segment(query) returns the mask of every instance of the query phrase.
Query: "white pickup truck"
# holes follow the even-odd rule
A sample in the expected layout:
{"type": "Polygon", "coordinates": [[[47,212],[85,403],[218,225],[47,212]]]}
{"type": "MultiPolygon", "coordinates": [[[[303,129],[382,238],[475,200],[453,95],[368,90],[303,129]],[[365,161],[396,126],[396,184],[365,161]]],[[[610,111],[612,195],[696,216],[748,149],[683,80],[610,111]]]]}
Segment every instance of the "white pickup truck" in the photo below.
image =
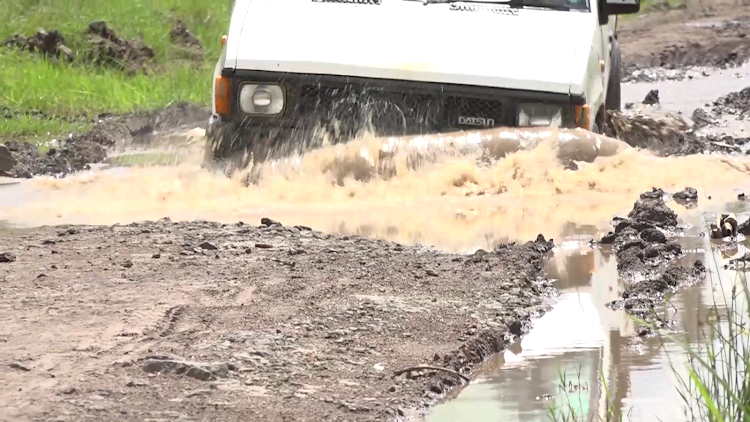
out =
{"type": "Polygon", "coordinates": [[[232,162],[243,167],[251,161],[266,160],[268,151],[282,147],[301,149],[322,136],[332,143],[344,142],[365,131],[380,136],[399,136],[489,128],[545,126],[580,127],[597,132],[605,109],[620,109],[620,54],[616,34],[617,15],[639,12],[640,0],[463,0],[235,0],[228,33],[222,40],[223,50],[215,69],[213,92],[213,114],[207,126],[207,159],[214,162],[232,162]]]}

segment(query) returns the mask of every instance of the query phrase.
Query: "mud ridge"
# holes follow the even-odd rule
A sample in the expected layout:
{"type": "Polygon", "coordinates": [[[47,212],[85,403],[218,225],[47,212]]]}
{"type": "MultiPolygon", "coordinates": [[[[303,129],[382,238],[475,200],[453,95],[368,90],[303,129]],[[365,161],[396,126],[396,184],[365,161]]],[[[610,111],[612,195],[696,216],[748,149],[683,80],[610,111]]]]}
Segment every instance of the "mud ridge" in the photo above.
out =
{"type": "MultiPolygon", "coordinates": [[[[610,246],[614,251],[618,261],[617,267],[621,278],[626,281],[626,287],[620,299],[609,303],[608,307],[615,309],[624,309],[629,313],[643,319],[651,319],[654,307],[663,301],[665,295],[702,281],[706,270],[702,262],[698,259],[689,267],[685,267],[676,259],[682,257],[683,253],[679,244],[670,239],[671,235],[679,230],[677,214],[666,205],[664,199],[666,192],[656,188],[651,191],[643,193],[626,218],[618,218],[614,220],[615,230],[602,238],[601,243],[610,246]]],[[[693,188],[686,188],[684,191],[674,194],[681,202],[694,204],[698,200],[697,191],[693,188]]]]}
{"type": "Polygon", "coordinates": [[[551,283],[542,276],[543,263],[555,245],[541,236],[534,242],[506,245],[468,255],[446,254],[419,247],[349,236],[332,236],[304,227],[288,227],[265,218],[259,226],[203,222],[179,223],[166,220],[108,227],[60,226],[6,234],[0,240],[0,251],[14,249],[14,261],[0,264],[5,304],[0,313],[7,326],[7,354],[20,358],[29,371],[9,374],[7,394],[0,401],[3,407],[19,409],[19,417],[33,418],[43,412],[65,413],[75,420],[107,412],[119,419],[143,420],[167,413],[197,418],[208,403],[224,403],[212,408],[212,415],[223,420],[396,420],[419,414],[440,401],[449,392],[464,385],[476,366],[528,331],[532,320],[548,311],[551,283]],[[49,311],[45,301],[30,304],[27,289],[41,286],[55,297],[55,314],[48,324],[32,323],[49,311]],[[63,365],[42,371],[45,362],[63,361],[83,344],[97,351],[95,359],[81,353],[75,366],[63,365]],[[59,401],[54,396],[63,389],[72,399],[99,395],[97,402],[59,401]],[[76,334],[68,336],[44,336],[45,329],[76,334]],[[17,406],[32,394],[36,407],[17,406]],[[91,314],[110,316],[91,320],[91,314]]]}

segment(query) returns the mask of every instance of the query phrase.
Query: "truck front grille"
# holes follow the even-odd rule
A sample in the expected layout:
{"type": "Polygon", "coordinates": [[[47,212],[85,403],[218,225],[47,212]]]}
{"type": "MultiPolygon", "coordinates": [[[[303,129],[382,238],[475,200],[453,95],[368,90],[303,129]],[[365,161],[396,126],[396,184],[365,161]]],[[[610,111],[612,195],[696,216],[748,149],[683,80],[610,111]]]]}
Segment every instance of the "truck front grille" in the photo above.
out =
{"type": "Polygon", "coordinates": [[[301,85],[287,92],[297,92],[296,98],[289,99],[297,104],[292,109],[292,118],[304,121],[306,125],[317,122],[322,125],[335,126],[337,131],[349,136],[363,130],[368,130],[379,136],[396,136],[438,132],[439,131],[492,127],[503,125],[502,102],[498,100],[444,95],[439,92],[416,92],[405,90],[392,90],[376,86],[360,86],[352,84],[326,85],[317,83],[301,85]]]}

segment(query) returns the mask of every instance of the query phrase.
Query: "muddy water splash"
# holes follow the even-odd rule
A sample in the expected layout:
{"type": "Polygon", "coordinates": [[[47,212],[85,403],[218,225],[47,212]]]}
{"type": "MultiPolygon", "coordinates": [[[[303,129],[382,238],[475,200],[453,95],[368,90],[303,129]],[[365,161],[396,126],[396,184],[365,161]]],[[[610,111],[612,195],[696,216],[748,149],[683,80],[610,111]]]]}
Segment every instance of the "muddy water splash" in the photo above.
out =
{"type": "MultiPolygon", "coordinates": [[[[242,186],[243,174],[228,178],[200,169],[199,153],[179,165],[168,167],[144,167],[83,173],[61,180],[39,178],[24,184],[24,192],[36,198],[19,204],[3,198],[0,219],[20,226],[69,223],[112,224],[169,217],[174,220],[204,219],[232,223],[243,221],[255,225],[261,217],[270,217],[291,225],[306,225],[322,231],[386,238],[405,243],[418,243],[454,251],[466,251],[507,241],[533,239],[540,233],[555,239],[568,234],[571,224],[605,227],[614,214],[628,212],[640,193],[656,186],[672,192],[691,185],[718,202],[736,195],[731,190],[749,179],[750,159],[713,156],[696,156],[661,158],[582,131],[544,131],[531,132],[495,131],[491,144],[482,144],[482,139],[434,137],[408,142],[368,139],[312,151],[305,156],[270,162],[256,169],[252,185],[242,186]],[[577,159],[577,170],[571,170],[569,158],[577,159]],[[494,143],[505,147],[494,150],[486,147],[494,143]]],[[[702,207],[711,202],[701,197],[702,207]]]]}

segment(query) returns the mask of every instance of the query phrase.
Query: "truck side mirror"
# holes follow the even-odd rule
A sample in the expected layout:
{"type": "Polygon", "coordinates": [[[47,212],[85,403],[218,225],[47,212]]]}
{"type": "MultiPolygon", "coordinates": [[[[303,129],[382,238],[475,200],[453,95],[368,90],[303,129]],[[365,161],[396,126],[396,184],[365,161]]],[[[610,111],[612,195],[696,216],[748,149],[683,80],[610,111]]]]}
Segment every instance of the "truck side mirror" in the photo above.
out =
{"type": "Polygon", "coordinates": [[[640,12],[640,0],[604,0],[604,14],[608,16],[614,15],[633,14],[640,12]]]}

